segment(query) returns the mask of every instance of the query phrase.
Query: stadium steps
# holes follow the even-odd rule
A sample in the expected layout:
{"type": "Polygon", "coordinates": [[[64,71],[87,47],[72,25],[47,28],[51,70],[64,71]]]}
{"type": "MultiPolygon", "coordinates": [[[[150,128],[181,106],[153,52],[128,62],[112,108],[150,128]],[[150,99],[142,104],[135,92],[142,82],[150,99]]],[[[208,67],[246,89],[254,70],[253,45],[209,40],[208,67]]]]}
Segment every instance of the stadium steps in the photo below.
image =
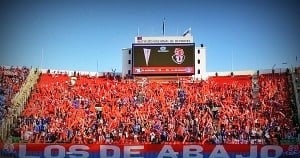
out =
{"type": "Polygon", "coordinates": [[[259,87],[260,89],[258,82],[258,75],[256,74],[255,73],[252,77],[252,94],[253,100],[255,105],[258,105],[259,103],[259,87]]]}
{"type": "Polygon", "coordinates": [[[38,80],[40,73],[36,68],[32,68],[29,73],[29,74],[26,79],[26,80],[22,86],[17,94],[15,94],[15,95],[11,102],[12,104],[12,111],[13,115],[10,117],[6,118],[3,123],[0,130],[1,131],[0,135],[1,139],[5,141],[9,138],[11,129],[15,127],[12,126],[17,122],[17,119],[20,115],[23,110],[26,103],[31,94],[31,92],[38,80]]]}
{"type": "Polygon", "coordinates": [[[293,92],[291,93],[295,94],[294,98],[292,98],[294,101],[295,107],[291,107],[295,109],[296,113],[295,115],[296,115],[298,119],[294,118],[298,121],[299,124],[300,122],[300,73],[297,73],[296,71],[292,73],[291,74],[291,79],[292,85],[289,85],[293,87],[292,88],[293,92]]]}
{"type": "Polygon", "coordinates": [[[219,125],[219,119],[213,119],[213,123],[212,121],[214,129],[214,130],[218,132],[222,131],[221,130],[220,126],[219,125]]]}
{"type": "MultiPolygon", "coordinates": [[[[214,131],[220,132],[221,128],[220,130],[219,123],[219,116],[215,117],[217,118],[212,118],[212,126],[213,124],[214,131]]],[[[211,116],[212,114],[213,116],[213,111],[216,110],[218,111],[218,114],[216,115],[219,115],[221,109],[219,108],[221,107],[214,107],[210,109],[211,116]],[[214,109],[215,108],[217,109],[214,109]]]]}

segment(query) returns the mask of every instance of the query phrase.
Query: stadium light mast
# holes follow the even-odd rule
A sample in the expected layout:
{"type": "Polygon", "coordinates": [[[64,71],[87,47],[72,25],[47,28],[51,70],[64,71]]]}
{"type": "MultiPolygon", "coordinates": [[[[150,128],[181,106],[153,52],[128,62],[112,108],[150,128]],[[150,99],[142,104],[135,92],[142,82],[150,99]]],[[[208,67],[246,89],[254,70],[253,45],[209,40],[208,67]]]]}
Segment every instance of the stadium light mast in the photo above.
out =
{"type": "MultiPolygon", "coordinates": [[[[287,64],[287,62],[282,62],[283,67],[282,65],[283,69],[285,64],[286,66],[287,64]]],[[[280,69],[280,74],[281,72],[281,67],[280,69]]]]}
{"type": "Polygon", "coordinates": [[[96,73],[98,77],[99,70],[98,72],[98,58],[97,60],[97,73],[96,73]]]}
{"type": "Polygon", "coordinates": [[[231,53],[231,72],[233,72],[233,50],[231,53]]]}
{"type": "Polygon", "coordinates": [[[282,65],[287,65],[287,62],[283,62],[282,65]]]}
{"type": "Polygon", "coordinates": [[[275,69],[274,69],[276,65],[276,62],[272,67],[272,72],[274,78],[275,69]]]}
{"type": "Polygon", "coordinates": [[[162,29],[162,33],[164,37],[165,35],[165,24],[166,18],[164,18],[163,20],[162,29]]]}
{"type": "Polygon", "coordinates": [[[43,63],[44,53],[43,49],[42,47],[41,57],[40,70],[42,70],[43,63]]]}

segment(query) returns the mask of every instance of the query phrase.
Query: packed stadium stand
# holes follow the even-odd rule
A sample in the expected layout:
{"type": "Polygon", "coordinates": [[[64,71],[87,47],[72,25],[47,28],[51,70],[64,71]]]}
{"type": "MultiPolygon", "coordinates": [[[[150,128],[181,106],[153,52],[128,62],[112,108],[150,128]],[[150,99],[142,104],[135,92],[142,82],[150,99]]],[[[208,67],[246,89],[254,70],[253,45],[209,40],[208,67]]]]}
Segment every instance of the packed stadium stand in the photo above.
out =
{"type": "Polygon", "coordinates": [[[16,67],[12,67],[6,68],[8,67],[1,66],[0,69],[1,84],[0,91],[0,119],[1,123],[7,115],[9,115],[10,110],[8,109],[11,108],[11,103],[10,103],[14,95],[19,91],[21,86],[24,82],[29,72],[29,69],[25,67],[21,68],[16,67]]]}
{"type": "MultiPolygon", "coordinates": [[[[16,98],[20,97],[20,90],[26,79],[29,73],[29,68],[23,67],[4,66],[0,66],[0,128],[1,140],[7,136],[7,130],[4,130],[10,128],[13,122],[12,118],[15,117],[17,112],[13,110],[15,109],[14,105],[16,105],[16,98]]],[[[20,110],[19,113],[20,115],[20,110]]]]}
{"type": "MultiPolygon", "coordinates": [[[[30,91],[33,87],[35,83],[34,81],[33,74],[38,74],[36,69],[30,69],[26,67],[1,66],[0,81],[1,79],[0,85],[1,83],[1,122],[0,127],[1,127],[0,131],[1,139],[2,140],[8,136],[8,131],[11,127],[13,123],[16,119],[21,113],[26,102],[27,98],[30,94],[30,91]]],[[[38,77],[37,75],[35,76],[38,77]]]]}
{"type": "Polygon", "coordinates": [[[300,133],[298,118],[297,97],[299,98],[299,71],[246,75],[212,76],[205,80],[196,81],[176,80],[160,82],[144,79],[142,83],[132,79],[118,79],[105,76],[95,76],[76,74],[71,76],[63,73],[40,73],[37,69],[19,68],[6,69],[1,66],[1,121],[1,138],[5,140],[9,137],[13,137],[15,142],[30,143],[45,143],[112,144],[126,144],[149,143],[153,144],[172,143],[227,144],[281,144],[298,138],[300,133]]]}

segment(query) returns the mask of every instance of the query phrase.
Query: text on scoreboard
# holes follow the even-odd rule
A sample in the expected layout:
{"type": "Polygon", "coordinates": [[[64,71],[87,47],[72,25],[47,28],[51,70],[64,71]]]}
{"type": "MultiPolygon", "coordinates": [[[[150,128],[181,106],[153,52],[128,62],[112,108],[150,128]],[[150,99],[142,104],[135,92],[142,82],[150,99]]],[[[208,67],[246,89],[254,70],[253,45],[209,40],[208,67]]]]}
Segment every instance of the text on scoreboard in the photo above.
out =
{"type": "Polygon", "coordinates": [[[171,43],[167,44],[163,44],[132,44],[133,59],[132,57],[133,62],[132,66],[133,70],[133,74],[194,74],[195,60],[195,43],[184,43],[178,44],[171,43]]]}

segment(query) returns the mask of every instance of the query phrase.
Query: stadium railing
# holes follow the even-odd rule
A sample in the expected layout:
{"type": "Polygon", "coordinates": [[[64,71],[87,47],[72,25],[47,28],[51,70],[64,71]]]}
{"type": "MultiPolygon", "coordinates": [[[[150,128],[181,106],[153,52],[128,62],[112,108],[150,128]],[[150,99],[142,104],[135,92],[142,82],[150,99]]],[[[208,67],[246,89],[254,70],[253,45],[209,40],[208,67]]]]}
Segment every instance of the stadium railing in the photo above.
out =
{"type": "Polygon", "coordinates": [[[0,139],[4,141],[9,137],[11,128],[12,128],[13,124],[17,119],[20,115],[23,110],[28,98],[29,98],[31,91],[35,84],[36,84],[39,77],[40,73],[36,68],[31,68],[31,69],[28,76],[27,76],[26,80],[20,89],[18,93],[17,92],[11,102],[12,104],[12,108],[10,111],[10,116],[4,119],[2,124],[0,128],[0,139]]]}

